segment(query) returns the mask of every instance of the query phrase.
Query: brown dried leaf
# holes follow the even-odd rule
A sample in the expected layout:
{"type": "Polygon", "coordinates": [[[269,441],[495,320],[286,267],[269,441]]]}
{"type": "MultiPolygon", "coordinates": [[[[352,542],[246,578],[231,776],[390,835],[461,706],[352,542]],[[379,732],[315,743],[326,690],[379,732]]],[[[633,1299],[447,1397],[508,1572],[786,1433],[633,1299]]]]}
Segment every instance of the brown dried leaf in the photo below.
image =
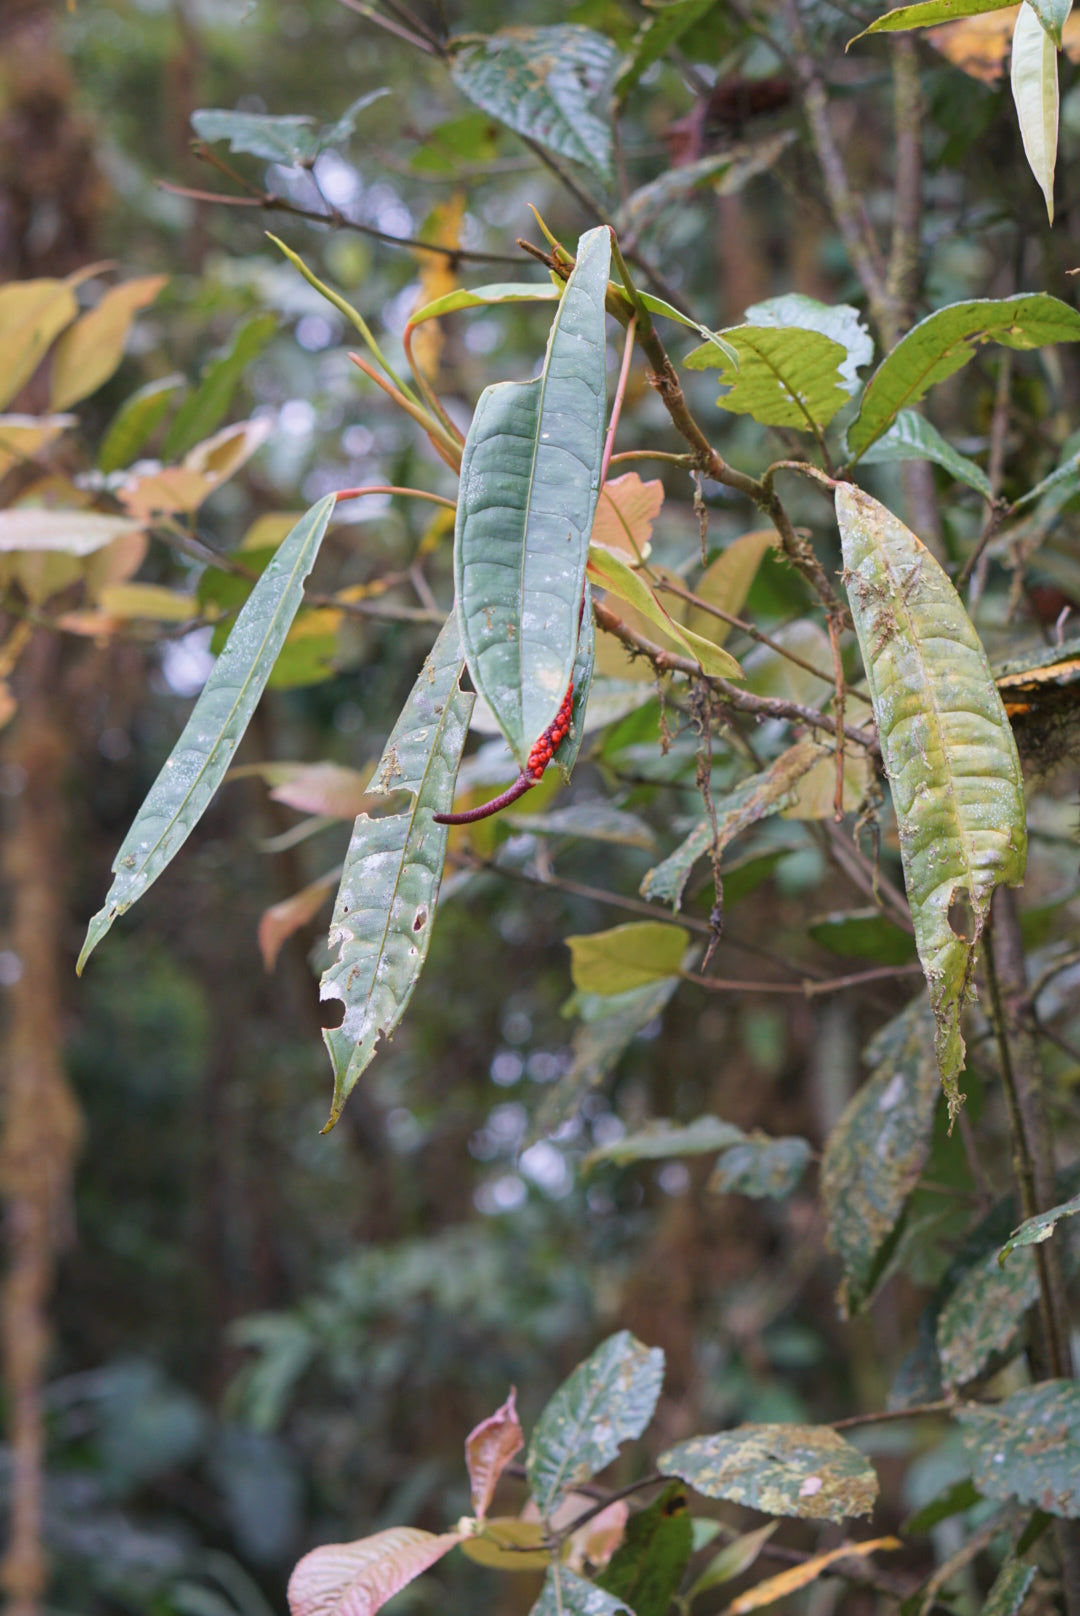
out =
{"type": "Polygon", "coordinates": [[[903,1546],[898,1538],[888,1536],[859,1543],[848,1543],[814,1557],[758,1584],[738,1597],[727,1606],[722,1616],[739,1616],[773,1603],[813,1582],[831,1565],[840,1560],[866,1556],[877,1551],[898,1549],[903,1546]]]}

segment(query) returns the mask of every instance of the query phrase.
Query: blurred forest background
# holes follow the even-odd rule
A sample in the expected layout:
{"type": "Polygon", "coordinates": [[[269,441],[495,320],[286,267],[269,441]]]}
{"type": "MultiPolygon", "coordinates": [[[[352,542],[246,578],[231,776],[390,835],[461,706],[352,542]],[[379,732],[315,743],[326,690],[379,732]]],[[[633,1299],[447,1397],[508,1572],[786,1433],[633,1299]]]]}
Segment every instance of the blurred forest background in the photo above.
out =
{"type": "MultiPolygon", "coordinates": [[[[5,885],[0,991],[7,1057],[34,1072],[41,1130],[6,1145],[8,1193],[32,1151],[63,1191],[48,1204],[57,1269],[9,1270],[5,1325],[13,1363],[37,1297],[49,1319],[44,1518],[51,1577],[46,1609],[78,1616],[281,1614],[290,1566],[314,1541],[400,1522],[440,1526],[467,1510],[462,1435],[516,1384],[526,1426],[566,1371],[605,1334],[624,1326],[668,1354],[655,1445],[742,1420],[825,1419],[883,1404],[941,1261],[935,1233],[1006,1184],[1005,1127],[973,1176],[962,1138],[938,1134],[921,1223],[872,1313],[842,1324],[816,1196],[805,1186],[776,1201],[709,1192],[700,1158],[580,1171],[581,1158],[654,1115],[687,1120],[705,1113],[821,1144],[861,1080],[860,1050],[914,983],[809,1000],[683,991],[630,1042],[613,1074],[551,1133],[537,1116],[580,1055],[564,938],[619,919],[588,888],[634,893],[660,842],[693,813],[697,740],[684,719],[660,754],[661,708],[649,683],[580,774],[641,817],[639,838],[551,847],[525,830],[462,841],[412,1012],[324,1138],[329,1086],[311,965],[323,962],[324,909],[294,927],[267,971],[268,911],[340,863],[346,820],[288,806],[256,771],[227,782],[179,861],[76,981],[72,966],[116,849],[210,668],[213,628],[182,621],[149,631],[43,637],[0,743],[5,885]]],[[[463,99],[439,66],[335,0],[6,0],[0,15],[0,279],[60,276],[102,260],[169,281],[133,326],[123,366],[81,409],[83,434],[96,444],[134,388],[219,375],[219,420],[266,423],[259,451],[198,510],[199,542],[237,553],[254,525],[346,485],[418,483],[453,495],[453,482],[409,422],[349,365],[347,326],[265,239],[278,232],[397,346],[409,311],[460,281],[530,278],[514,237],[538,238],[530,203],[570,245],[595,220],[534,152],[463,99]],[[191,113],[203,107],[338,119],[359,96],[385,88],[309,172],[216,152],[247,179],[315,213],[339,210],[368,234],[256,207],[201,204],[182,189],[245,193],[191,151],[191,113]],[[378,235],[460,245],[460,261],[409,251],[378,235]]],[[[793,101],[791,73],[747,8],[718,7],[623,120],[624,157],[637,190],[733,141],[754,141],[760,159],[733,183],[652,199],[639,222],[641,250],[710,327],[736,323],[748,305],[785,291],[862,302],[793,101]]],[[[452,592],[446,525],[428,507],[386,496],[355,503],[327,540],[316,583],[324,593],[354,585],[357,610],[317,622],[258,708],[240,762],[330,761],[358,769],[376,760],[452,592]]],[[[926,120],[926,259],[915,311],[1033,284],[1068,299],[1080,240],[1075,178],[1051,237],[993,64],[971,72],[920,42],[926,120]]],[[[775,818],[729,855],[727,975],[776,951],[819,969],[912,959],[905,934],[865,936],[827,923],[870,902],[833,827],[775,818]]],[[[888,68],[883,54],[842,52],[865,8],[814,1],[805,12],[828,59],[836,126],[871,215],[886,225],[891,199],[888,68]]],[[[442,392],[462,426],[487,381],[532,373],[548,316],[516,306],[447,320],[434,355],[442,392]]],[[[1076,934],[1075,774],[1044,796],[1023,904],[1033,943],[1076,934]]],[[[885,1425],[862,1437],[883,1481],[883,1532],[965,1473],[955,1437],[923,1444],[919,1426],[885,1425]]],[[[1005,612],[1013,578],[998,567],[987,586],[1001,651],[1020,626],[1037,640],[1080,595],[1074,528],[1068,518],[1005,612]]],[[[1054,368],[1020,365],[1012,426],[1032,479],[1050,469],[1076,418],[1072,351],[1054,368]]],[[[627,45],[643,15],[629,0],[536,0],[515,9],[469,0],[454,28],[579,21],[627,45]]],[[[533,1578],[500,1580],[458,1556],[409,1591],[410,1610],[527,1610],[533,1578]]],[[[877,468],[874,477],[942,555],[962,556],[979,525],[962,500],[942,517],[925,464],[877,468]]],[[[944,394],[938,417],[970,455],[987,445],[1001,361],[988,350],[944,394]]],[[[746,606],[759,623],[782,624],[805,610],[804,585],[768,554],[746,606]]],[[[660,471],[669,494],[653,540],[663,556],[698,544],[689,479],[660,471]]],[[[1045,1049],[1062,1123],[1076,1116],[1065,987],[1056,1044],[1045,1049]]],[[[666,421],[639,368],[632,374],[625,442],[655,441],[666,421]]],[[[760,469],[768,460],[761,427],[729,416],[723,451],[760,469]]],[[[823,1581],[810,1595],[812,1616],[873,1607],[878,1596],[823,1581]]],[[[713,546],[752,526],[722,489],[706,488],[713,546]]],[[[176,586],[187,563],[161,550],[140,577],[176,586]]],[[[1065,101],[1064,157],[1080,147],[1079,91],[1065,101]]],[[[958,1545],[956,1519],[936,1527],[939,1558],[958,1545]]],[[[984,1105],[978,1070],[966,1074],[971,1117],[984,1105]]],[[[0,1448],[0,1497],[11,1498],[12,1466],[0,1448]]],[[[805,1547],[808,1529],[789,1522],[780,1541],[805,1547]]],[[[706,890],[687,909],[707,920],[706,890]]]]}

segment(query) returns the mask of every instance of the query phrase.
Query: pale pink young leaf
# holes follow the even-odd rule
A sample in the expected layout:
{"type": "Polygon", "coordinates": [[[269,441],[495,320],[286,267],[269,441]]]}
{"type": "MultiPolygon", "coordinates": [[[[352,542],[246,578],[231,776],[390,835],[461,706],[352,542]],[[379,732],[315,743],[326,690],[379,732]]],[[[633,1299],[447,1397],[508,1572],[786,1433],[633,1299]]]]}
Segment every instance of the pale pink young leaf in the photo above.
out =
{"type": "Polygon", "coordinates": [[[512,1388],[506,1402],[492,1415],[475,1427],[466,1439],[465,1456],[471,1485],[474,1510],[478,1520],[483,1520],[499,1479],[506,1466],[525,1444],[515,1405],[516,1391],[512,1388]]]}
{"type": "Polygon", "coordinates": [[[373,1616],[387,1601],[460,1542],[458,1532],[436,1535],[412,1527],[392,1528],[352,1543],[324,1545],[310,1552],[296,1565],[288,1585],[287,1596],[291,1616],[373,1616]]]}
{"type": "Polygon", "coordinates": [[[338,866],[299,891],[265,910],[260,918],[257,934],[264,965],[267,973],[274,970],[279,952],[285,941],[313,918],[334,893],[342,869],[338,866]]]}
{"type": "Polygon", "coordinates": [[[653,526],[664,501],[664,487],[659,480],[643,481],[637,473],[631,472],[604,482],[597,505],[590,542],[618,550],[640,560],[648,556],[653,526]]]}

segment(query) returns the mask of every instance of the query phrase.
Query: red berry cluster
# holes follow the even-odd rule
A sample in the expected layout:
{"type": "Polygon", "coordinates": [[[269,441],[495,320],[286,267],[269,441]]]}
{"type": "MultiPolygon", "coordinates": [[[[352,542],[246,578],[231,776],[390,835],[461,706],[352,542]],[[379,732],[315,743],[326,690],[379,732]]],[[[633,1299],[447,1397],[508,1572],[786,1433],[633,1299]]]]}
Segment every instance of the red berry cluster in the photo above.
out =
{"type": "Polygon", "coordinates": [[[534,784],[539,781],[558,747],[569,731],[571,720],[573,692],[574,687],[572,681],[554,720],[532,747],[526,765],[525,773],[534,784]]]}

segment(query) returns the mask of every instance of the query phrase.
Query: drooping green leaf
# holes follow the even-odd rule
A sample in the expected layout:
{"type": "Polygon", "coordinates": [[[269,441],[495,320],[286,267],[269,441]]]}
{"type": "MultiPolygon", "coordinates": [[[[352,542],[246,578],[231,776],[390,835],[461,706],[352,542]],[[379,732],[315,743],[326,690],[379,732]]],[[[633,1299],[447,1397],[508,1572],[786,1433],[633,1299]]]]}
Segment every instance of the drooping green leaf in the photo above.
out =
{"type": "Polygon", "coordinates": [[[562,288],[551,283],[536,282],[532,283],[494,283],[470,288],[460,287],[424,305],[409,317],[409,326],[416,326],[430,319],[465,310],[525,302],[557,302],[561,296],[562,288]]]}
{"type": "MultiPolygon", "coordinates": [[[[822,756],[821,745],[813,740],[802,740],[784,752],[766,769],[742,782],[729,796],[716,801],[716,835],[720,852],[739,834],[762,819],[778,812],[793,800],[794,787],[822,756]]],[[[685,885],[694,864],[713,847],[714,831],[711,819],[706,816],[675,851],[646,874],[640,886],[641,896],[671,904],[676,911],[680,906],[685,885]]]]}
{"type": "Polygon", "coordinates": [[[502,816],[504,822],[515,830],[542,835],[577,837],[624,846],[651,850],[655,845],[655,836],[650,826],[638,816],[615,808],[605,798],[589,802],[576,802],[568,807],[535,814],[507,812],[502,816]]]}
{"type": "Polygon", "coordinates": [[[916,955],[913,937],[877,908],[869,906],[863,908],[834,912],[809,923],[807,933],[818,943],[841,957],[862,959],[868,964],[906,964],[916,955]]]}
{"type": "Polygon", "coordinates": [[[606,113],[595,106],[608,86],[618,57],[614,45],[607,37],[581,25],[511,27],[481,39],[466,39],[451,43],[451,74],[459,90],[479,108],[512,129],[557,154],[582,164],[606,180],[611,175],[612,131],[606,113]]]}
{"type": "Polygon", "coordinates": [[[740,1535],[724,1545],[692,1584],[686,1596],[689,1605],[701,1594],[727,1581],[733,1580],[751,1568],[757,1559],[764,1545],[777,1529],[779,1522],[771,1521],[759,1529],[740,1535]]]}
{"type": "Polygon", "coordinates": [[[224,418],[246,368],[262,351],[276,332],[278,323],[276,315],[266,313],[257,315],[240,327],[227,350],[208,364],[195,391],[184,401],[170,425],[161,451],[163,459],[170,461],[181,457],[212,433],[224,418]]]}
{"type": "Polygon", "coordinates": [[[549,1518],[562,1499],[578,1484],[591,1478],[617,1456],[621,1444],[640,1436],[652,1418],[664,1379],[664,1354],[660,1348],[646,1348],[625,1329],[608,1338],[593,1354],[576,1368],[548,1402],[534,1428],[528,1447],[526,1469],[532,1496],[543,1518],[549,1518]]]}
{"type": "Polygon", "coordinates": [[[1010,1556],[1000,1570],[982,1606],[981,1616],[1017,1616],[1035,1577],[1037,1568],[1010,1556]]]}
{"type": "Polygon", "coordinates": [[[913,327],[882,362],[868,383],[858,415],[847,432],[849,450],[856,459],[884,434],[900,412],[920,400],[930,387],[952,376],[969,361],[978,345],[992,341],[1022,352],[1064,341],[1080,341],[1080,314],[1061,301],[1044,293],[998,300],[988,299],[957,303],[937,311],[913,327]]]}
{"type": "Polygon", "coordinates": [[[849,363],[847,350],[838,342],[820,332],[798,327],[744,325],[726,328],[720,334],[738,357],[737,369],[714,341],[693,350],[682,362],[690,369],[717,369],[727,389],[717,400],[718,407],[735,413],[747,414],[762,425],[787,427],[819,434],[848,399],[841,368],[849,363]]]}
{"type": "Polygon", "coordinates": [[[871,1512],[878,1490],[877,1477],[865,1457],[830,1427],[778,1424],[746,1424],[716,1435],[696,1437],[677,1445],[661,1455],[657,1466],[662,1474],[679,1477],[705,1496],[730,1500],[770,1514],[837,1521],[871,1512]]]}
{"type": "Polygon", "coordinates": [[[963,1275],[941,1308],[937,1326],[937,1346],[944,1387],[949,1390],[962,1386],[980,1374],[995,1354],[1004,1353],[1017,1339],[1024,1317],[1039,1295],[1039,1277],[1033,1252],[1021,1251],[1002,1269],[996,1250],[982,1257],[963,1275]]]}
{"type": "Polygon", "coordinates": [[[872,1075],[851,1100],[825,1143],[821,1183],[829,1246],[839,1254],[845,1270],[839,1297],[845,1311],[855,1311],[873,1296],[908,1198],[919,1179],[930,1152],[934,1117],[940,1091],[933,1041],[933,1022],[922,994],[879,1032],[864,1053],[872,1075]]]}
{"type": "Polygon", "coordinates": [[[1010,58],[1010,83],[1025,152],[1031,170],[1044,195],[1049,221],[1054,222],[1054,178],[1058,145],[1059,93],[1057,47],[1051,24],[1056,18],[1052,0],[1045,0],[1041,15],[1028,0],[1023,0],[1016,18],[1010,58]]]}
{"type": "Polygon", "coordinates": [[[1026,856],[1025,802],[1015,742],[981,642],[947,576],[918,539],[889,511],[853,485],[840,483],[835,494],[848,595],[877,722],[885,771],[891,784],[905,878],[919,954],[927,980],[936,1023],[936,1053],[952,1117],[962,1102],[957,1082],[965,1058],[960,1019],[993,889],[1022,881],[1026,856]],[[958,936],[950,924],[950,909],[957,900],[968,905],[970,936],[958,936]]]}
{"type": "Polygon", "coordinates": [[[552,1565],[549,1569],[540,1595],[530,1612],[530,1616],[617,1616],[627,1608],[621,1601],[598,1586],[561,1565],[552,1565]]]}
{"type": "Polygon", "coordinates": [[[916,410],[902,409],[887,431],[872,444],[860,457],[862,464],[888,463],[916,459],[928,460],[941,467],[957,480],[974,489],[988,499],[993,496],[988,476],[976,463],[955,450],[930,422],[916,410]]]}
{"type": "Polygon", "coordinates": [[[275,115],[217,109],[198,109],[191,114],[191,124],[198,138],[210,144],[228,140],[230,152],[249,155],[286,166],[310,166],[325,148],[345,143],[353,134],[357,117],[366,107],[391,92],[382,87],[362,96],[351,105],[339,120],[316,131],[314,117],[297,115],[275,115]]]}
{"type": "Polygon", "coordinates": [[[670,0],[656,9],[642,24],[631,44],[628,55],[615,81],[614,93],[617,100],[623,102],[640,81],[642,76],[652,64],[660,60],[685,32],[707,15],[717,0],[670,0]]]}
{"type": "Polygon", "coordinates": [[[601,1084],[639,1033],[662,1013],[679,983],[679,977],[671,976],[618,995],[597,997],[589,996],[589,1013],[575,1031],[572,1042],[573,1057],[569,1069],[548,1092],[540,1109],[534,1131],[538,1137],[551,1132],[577,1113],[586,1094],[601,1084]]]}
{"type": "Polygon", "coordinates": [[[413,800],[405,810],[373,819],[362,813],[356,819],[331,923],[329,945],[335,956],[321,979],[320,998],[340,1000],[346,1008],[341,1027],[323,1032],[334,1073],[334,1092],[328,1128],[336,1124],[347,1097],[376,1052],[380,1039],[389,1036],[400,1022],[427,957],[444,863],[448,828],[435,822],[432,815],[450,811],[474,697],[461,689],[462,655],[455,613],[443,627],[385,747],[370,789],[379,793],[410,792],[413,800]]]}
{"type": "Polygon", "coordinates": [[[956,1416],[962,1427],[964,1447],[972,1466],[975,1484],[984,1496],[996,1499],[1015,1498],[1058,1517],[1080,1518],[1080,1383],[1069,1380],[1049,1380],[1015,1393],[994,1406],[962,1406],[956,1416]]]}
{"type": "Polygon", "coordinates": [[[77,966],[79,973],[97,943],[167,867],[204,813],[226,773],[261,696],[302,598],[304,582],[313,566],[335,505],[331,494],[310,509],[280,547],[248,599],[178,741],[142,805],[113,862],[114,879],[102,909],[91,919],[77,966]]]}
{"type": "Polygon", "coordinates": [[[186,385],[185,376],[175,373],[141,387],[121,405],[108,428],[99,450],[97,460],[98,469],[105,473],[111,473],[131,465],[167,414],[177,392],[186,385]]]}
{"type": "Polygon", "coordinates": [[[999,1261],[1003,1266],[1013,1249],[1043,1243],[1051,1237],[1058,1223],[1067,1218],[1080,1215],[1080,1193],[1073,1198],[1027,1220],[1016,1229],[999,1254],[999,1261]]]}
{"type": "Polygon", "coordinates": [[[918,3],[898,7],[878,18],[849,43],[853,43],[867,35],[883,32],[906,31],[933,26],[967,17],[1004,9],[1016,0],[918,0],[918,3]]]}
{"type": "Polygon", "coordinates": [[[591,582],[630,604],[699,664],[703,671],[714,676],[741,679],[742,671],[737,661],[717,644],[683,627],[668,613],[649,587],[642,574],[634,570],[621,553],[590,543],[588,553],[588,574],[591,582]]]}
{"type": "Polygon", "coordinates": [[[579,241],[577,263],[555,315],[542,374],[528,383],[499,383],[486,389],[479,400],[463,452],[454,552],[455,587],[466,659],[473,682],[494,713],[520,767],[524,767],[531,747],[555,717],[571,678],[577,653],[588,541],[599,491],[606,394],[604,306],[611,242],[606,227],[597,227],[579,241]]]}
{"type": "Polygon", "coordinates": [[[706,1189],[713,1194],[742,1194],[754,1199],[785,1200],[798,1186],[813,1153],[808,1141],[799,1137],[772,1138],[756,1132],[724,1152],[714,1167],[706,1189]]]}
{"type": "Polygon", "coordinates": [[[568,936],[565,940],[571,951],[571,968],[574,985],[582,992],[610,995],[620,994],[679,973],[691,936],[683,927],[661,922],[642,921],[629,923],[592,934],[568,936]]]}
{"type": "Polygon", "coordinates": [[[678,1591],[693,1548],[692,1526],[685,1491],[681,1484],[673,1483],[648,1507],[630,1516],[622,1543],[597,1579],[598,1585],[633,1611],[635,1616],[666,1616],[671,1600],[678,1591]]]}
{"type": "Polygon", "coordinates": [[[664,1120],[655,1121],[638,1131],[599,1147],[588,1155],[583,1166],[588,1169],[604,1162],[620,1167],[641,1160],[668,1159],[687,1155],[712,1154],[743,1141],[746,1137],[743,1130],[713,1115],[704,1115],[687,1124],[676,1125],[664,1120]]]}

